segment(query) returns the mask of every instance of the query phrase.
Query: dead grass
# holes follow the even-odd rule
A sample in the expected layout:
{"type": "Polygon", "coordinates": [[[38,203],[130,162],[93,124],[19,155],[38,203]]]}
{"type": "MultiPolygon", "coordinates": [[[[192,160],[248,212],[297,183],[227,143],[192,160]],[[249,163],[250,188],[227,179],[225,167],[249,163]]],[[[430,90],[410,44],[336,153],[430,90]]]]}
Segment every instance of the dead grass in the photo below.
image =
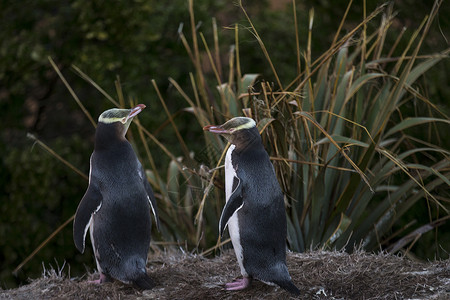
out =
{"type": "MultiPolygon", "coordinates": [[[[46,270],[41,278],[31,280],[30,284],[11,290],[0,290],[0,299],[170,299],[293,299],[290,294],[279,288],[255,282],[249,290],[238,292],[227,292],[222,286],[240,275],[233,251],[227,251],[219,257],[208,259],[201,256],[172,251],[154,256],[149,263],[149,273],[157,285],[153,290],[143,292],[118,282],[96,285],[86,282],[99,274],[90,274],[83,278],[69,279],[62,271],[46,270]]],[[[296,253],[288,253],[288,266],[294,282],[301,291],[301,299],[450,299],[450,260],[426,263],[415,262],[401,257],[382,254],[375,255],[357,251],[353,255],[342,252],[315,251],[300,254],[296,253]]]]}

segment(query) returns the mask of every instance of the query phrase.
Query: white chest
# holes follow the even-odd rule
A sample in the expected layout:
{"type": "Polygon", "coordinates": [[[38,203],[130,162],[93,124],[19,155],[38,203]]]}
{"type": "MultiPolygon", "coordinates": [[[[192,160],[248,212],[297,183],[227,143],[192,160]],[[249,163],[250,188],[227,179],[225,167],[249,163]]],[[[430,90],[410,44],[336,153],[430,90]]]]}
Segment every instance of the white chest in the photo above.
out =
{"type": "MultiPolygon", "coordinates": [[[[243,251],[240,238],[239,227],[239,223],[238,218],[236,212],[229,220],[228,224],[228,228],[230,236],[237,259],[243,276],[248,276],[248,275],[244,268],[243,263],[243,251]]],[[[232,165],[231,156],[235,146],[231,145],[228,150],[226,155],[225,162],[225,194],[227,203],[233,191],[232,189],[233,187],[234,178],[237,177],[235,170],[232,165]]]]}
{"type": "Polygon", "coordinates": [[[229,199],[232,193],[233,182],[236,175],[236,173],[234,169],[232,164],[231,157],[233,151],[235,147],[235,145],[231,145],[228,150],[226,154],[225,161],[225,189],[226,201],[228,202],[229,199]]]}

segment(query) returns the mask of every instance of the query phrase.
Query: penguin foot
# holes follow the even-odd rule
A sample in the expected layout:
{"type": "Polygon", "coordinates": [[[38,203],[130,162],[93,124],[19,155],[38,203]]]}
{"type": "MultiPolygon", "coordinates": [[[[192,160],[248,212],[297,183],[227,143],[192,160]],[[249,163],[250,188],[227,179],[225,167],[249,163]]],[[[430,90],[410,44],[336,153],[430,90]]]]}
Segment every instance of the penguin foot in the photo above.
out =
{"type": "Polygon", "coordinates": [[[88,281],[88,283],[97,284],[101,284],[103,283],[112,281],[110,277],[102,273],[100,273],[100,278],[96,280],[90,281],[88,281]]]}
{"type": "Polygon", "coordinates": [[[251,279],[248,277],[243,277],[242,279],[238,279],[225,285],[225,289],[230,291],[235,290],[241,290],[245,289],[250,286],[251,282],[251,279]]]}

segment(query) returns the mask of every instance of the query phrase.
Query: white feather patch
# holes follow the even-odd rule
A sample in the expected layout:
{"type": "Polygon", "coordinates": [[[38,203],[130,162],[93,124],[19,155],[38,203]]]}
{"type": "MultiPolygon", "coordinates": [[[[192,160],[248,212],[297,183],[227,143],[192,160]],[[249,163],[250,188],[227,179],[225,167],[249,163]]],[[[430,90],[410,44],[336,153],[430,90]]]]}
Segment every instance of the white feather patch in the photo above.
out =
{"type": "Polygon", "coordinates": [[[91,216],[90,227],[90,234],[91,242],[94,254],[95,262],[96,260],[97,270],[100,272],[98,273],[103,273],[103,271],[101,267],[99,262],[100,256],[98,250],[95,245],[93,234],[94,230],[94,224],[93,219],[91,216]]]}
{"type": "Polygon", "coordinates": [[[156,214],[155,210],[151,201],[148,195],[147,194],[147,198],[149,203],[152,210],[153,215],[154,215],[156,221],[157,216],[156,215],[156,214]]]}
{"type": "Polygon", "coordinates": [[[96,209],[91,215],[90,219],[85,228],[83,238],[83,250],[85,246],[85,239],[88,229],[90,229],[91,242],[93,246],[93,242],[94,243],[92,234],[93,232],[93,222],[94,224],[93,218],[94,214],[99,211],[102,205],[102,203],[100,203],[98,207],[96,209]]]}
{"type": "MultiPolygon", "coordinates": [[[[94,252],[94,256],[96,261],[97,268],[100,273],[103,273],[98,260],[99,260],[99,254],[98,250],[95,245],[93,233],[94,233],[94,222],[93,218],[94,214],[98,212],[100,209],[102,205],[102,203],[100,203],[100,204],[92,214],[89,222],[85,229],[85,236],[88,228],[90,229],[90,236],[92,247],[94,252]]],[[[85,240],[84,238],[83,243],[85,240]]]]}
{"type": "MultiPolygon", "coordinates": [[[[89,221],[86,225],[84,230],[83,239],[83,252],[85,248],[85,241],[88,229],[90,228],[92,221],[92,214],[91,217],[89,221]]],[[[92,236],[91,238],[91,242],[93,242],[92,240],[92,236]]],[[[92,233],[92,230],[91,231],[92,233]]]]}

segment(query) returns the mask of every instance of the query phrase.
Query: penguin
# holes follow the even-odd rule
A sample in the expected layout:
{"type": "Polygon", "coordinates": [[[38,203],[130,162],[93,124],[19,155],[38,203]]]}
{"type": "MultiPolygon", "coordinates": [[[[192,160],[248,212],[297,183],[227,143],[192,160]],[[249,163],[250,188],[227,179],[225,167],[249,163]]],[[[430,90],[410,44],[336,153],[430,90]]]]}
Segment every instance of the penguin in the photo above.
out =
{"type": "Polygon", "coordinates": [[[245,117],[236,117],[219,126],[209,125],[202,128],[206,131],[224,136],[231,145],[227,151],[225,159],[225,188],[226,202],[219,221],[219,234],[222,238],[226,226],[228,229],[232,243],[243,278],[234,281],[225,285],[226,290],[241,290],[250,286],[253,278],[268,284],[275,284],[296,295],[300,294],[299,290],[293,283],[288,271],[286,263],[286,239],[287,225],[283,194],[276,177],[274,169],[264,148],[260,134],[253,119],[245,117]]]}
{"type": "Polygon", "coordinates": [[[134,117],[144,109],[146,105],[140,104],[131,109],[110,109],[102,113],[99,117],[95,135],[95,145],[90,160],[89,185],[76,211],[73,227],[73,235],[76,248],[83,254],[85,247],[85,237],[89,229],[90,237],[100,278],[93,282],[98,284],[116,279],[127,284],[134,284],[143,289],[150,289],[155,285],[146,272],[146,266],[151,238],[151,210],[154,216],[159,231],[159,220],[156,201],[151,187],[147,179],[143,168],[125,135],[134,117]]]}

